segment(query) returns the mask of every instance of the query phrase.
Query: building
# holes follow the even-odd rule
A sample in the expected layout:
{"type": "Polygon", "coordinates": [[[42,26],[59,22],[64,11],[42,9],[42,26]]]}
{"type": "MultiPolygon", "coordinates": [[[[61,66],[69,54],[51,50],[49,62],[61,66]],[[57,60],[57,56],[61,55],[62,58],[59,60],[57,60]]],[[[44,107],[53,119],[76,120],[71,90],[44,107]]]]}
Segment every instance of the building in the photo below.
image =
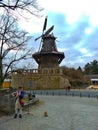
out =
{"type": "Polygon", "coordinates": [[[59,52],[57,49],[56,44],[56,38],[53,34],[49,34],[49,30],[48,33],[43,34],[41,37],[41,43],[42,43],[40,48],[42,48],[37,52],[32,55],[33,59],[34,58],[38,65],[38,69],[28,70],[19,70],[13,71],[12,76],[12,87],[15,87],[22,86],[26,88],[39,89],[51,89],[64,88],[64,85],[66,80],[64,75],[63,74],[62,70],[59,66],[59,65],[65,57],[63,52],[59,52]]]}

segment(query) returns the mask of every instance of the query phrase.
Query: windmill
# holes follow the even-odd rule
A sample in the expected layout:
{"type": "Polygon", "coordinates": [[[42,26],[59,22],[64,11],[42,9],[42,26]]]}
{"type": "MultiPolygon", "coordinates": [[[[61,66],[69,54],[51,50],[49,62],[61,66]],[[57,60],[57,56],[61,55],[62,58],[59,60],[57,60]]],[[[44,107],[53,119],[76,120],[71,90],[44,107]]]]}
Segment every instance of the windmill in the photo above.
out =
{"type": "Polygon", "coordinates": [[[38,69],[42,69],[47,68],[47,69],[52,68],[58,68],[59,66],[59,65],[63,59],[64,57],[64,53],[58,51],[56,45],[56,41],[55,43],[56,37],[50,32],[54,29],[54,25],[52,26],[47,30],[46,31],[47,21],[47,16],[45,19],[43,28],[42,33],[40,36],[35,39],[35,41],[41,38],[40,47],[39,46],[39,51],[34,53],[32,56],[38,64],[38,69]]]}
{"type": "Polygon", "coordinates": [[[44,22],[43,31],[42,29],[42,34],[34,40],[36,41],[41,38],[40,47],[39,45],[39,50],[40,52],[41,45],[43,41],[43,37],[47,36],[47,34],[48,36],[50,32],[54,29],[54,25],[50,27],[47,31],[45,31],[47,26],[47,15],[44,22]]]}

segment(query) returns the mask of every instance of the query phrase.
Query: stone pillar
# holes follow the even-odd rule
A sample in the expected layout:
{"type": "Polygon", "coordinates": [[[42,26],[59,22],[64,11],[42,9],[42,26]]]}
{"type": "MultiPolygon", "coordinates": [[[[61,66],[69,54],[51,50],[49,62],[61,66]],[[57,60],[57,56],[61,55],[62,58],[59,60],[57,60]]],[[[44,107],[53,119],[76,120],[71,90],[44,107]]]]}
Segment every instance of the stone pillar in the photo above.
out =
{"type": "Polygon", "coordinates": [[[5,114],[10,114],[14,113],[15,103],[15,98],[11,96],[9,89],[0,89],[0,101],[1,99],[0,104],[0,111],[7,113],[5,114]]]}

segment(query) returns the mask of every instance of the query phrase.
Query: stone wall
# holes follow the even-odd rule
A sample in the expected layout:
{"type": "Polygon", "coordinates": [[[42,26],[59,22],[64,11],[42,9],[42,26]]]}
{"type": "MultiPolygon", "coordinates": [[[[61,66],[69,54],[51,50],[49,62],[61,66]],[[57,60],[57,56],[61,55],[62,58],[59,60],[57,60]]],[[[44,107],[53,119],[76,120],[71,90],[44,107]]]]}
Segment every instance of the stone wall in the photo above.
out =
{"type": "Polygon", "coordinates": [[[25,87],[28,88],[32,87],[34,89],[53,89],[64,88],[65,80],[66,79],[64,75],[63,74],[62,69],[56,68],[58,69],[40,69],[42,70],[37,69],[29,70],[25,71],[27,70],[14,71],[12,75],[12,81],[11,86],[14,88],[18,88],[16,87],[23,86],[25,89],[25,87]]]}

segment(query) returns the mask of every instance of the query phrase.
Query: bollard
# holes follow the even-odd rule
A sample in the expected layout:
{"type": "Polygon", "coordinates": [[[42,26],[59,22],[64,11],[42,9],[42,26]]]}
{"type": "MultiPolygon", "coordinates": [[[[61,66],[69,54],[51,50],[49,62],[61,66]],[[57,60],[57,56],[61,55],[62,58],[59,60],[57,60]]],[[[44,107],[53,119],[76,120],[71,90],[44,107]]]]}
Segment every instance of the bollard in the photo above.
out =
{"type": "Polygon", "coordinates": [[[80,92],[80,97],[82,97],[82,94],[80,92]]]}
{"type": "Polygon", "coordinates": [[[58,94],[60,97],[60,92],[58,94]]]}
{"type": "Polygon", "coordinates": [[[46,95],[48,95],[48,92],[46,92],[46,95]]]}
{"type": "Polygon", "coordinates": [[[54,96],[54,92],[52,92],[53,97],[54,96]]]}
{"type": "Polygon", "coordinates": [[[74,93],[72,93],[72,96],[74,96],[74,93]]]}
{"type": "Polygon", "coordinates": [[[48,117],[48,112],[46,110],[44,113],[44,117],[48,117]]]}
{"type": "Polygon", "coordinates": [[[88,98],[90,98],[90,94],[88,94],[88,98]]]}

